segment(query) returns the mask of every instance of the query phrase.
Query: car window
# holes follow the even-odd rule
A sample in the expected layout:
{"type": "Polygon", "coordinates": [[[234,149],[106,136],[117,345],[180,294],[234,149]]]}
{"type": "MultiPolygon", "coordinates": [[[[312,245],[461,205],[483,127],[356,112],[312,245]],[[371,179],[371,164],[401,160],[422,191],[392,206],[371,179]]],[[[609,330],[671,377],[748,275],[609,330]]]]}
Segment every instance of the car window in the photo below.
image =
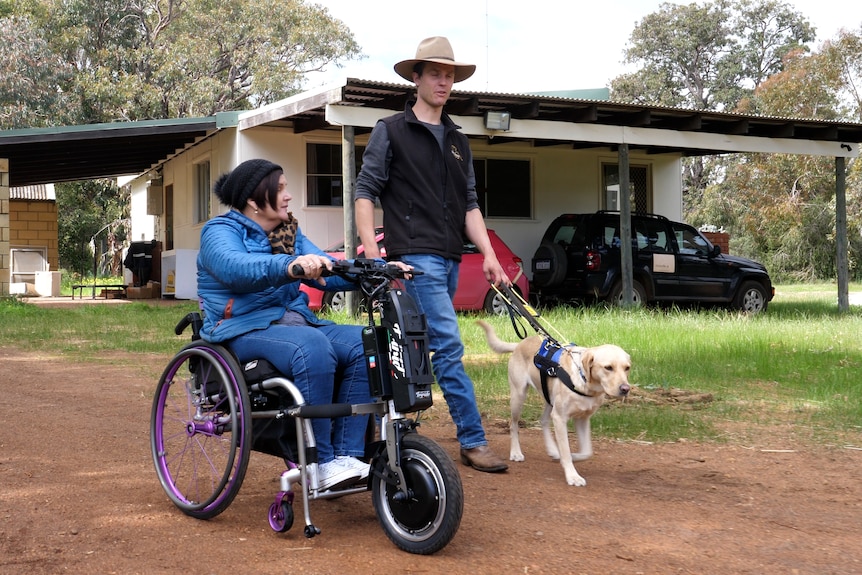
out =
{"type": "Polygon", "coordinates": [[[708,255],[710,247],[706,239],[701,236],[694,228],[680,224],[674,224],[674,230],[680,253],[684,254],[699,255],[708,255]]]}
{"type": "Polygon", "coordinates": [[[668,253],[672,252],[670,245],[665,223],[660,220],[646,219],[637,219],[634,224],[637,235],[637,241],[638,249],[658,253],[668,253]]]}
{"type": "Polygon", "coordinates": [[[619,248],[621,244],[620,239],[619,227],[616,225],[606,224],[604,228],[603,239],[603,245],[612,248],[619,248]]]}
{"type": "Polygon", "coordinates": [[[568,247],[572,243],[575,232],[575,227],[571,225],[562,225],[557,231],[553,239],[553,243],[558,244],[564,247],[568,247]]]}

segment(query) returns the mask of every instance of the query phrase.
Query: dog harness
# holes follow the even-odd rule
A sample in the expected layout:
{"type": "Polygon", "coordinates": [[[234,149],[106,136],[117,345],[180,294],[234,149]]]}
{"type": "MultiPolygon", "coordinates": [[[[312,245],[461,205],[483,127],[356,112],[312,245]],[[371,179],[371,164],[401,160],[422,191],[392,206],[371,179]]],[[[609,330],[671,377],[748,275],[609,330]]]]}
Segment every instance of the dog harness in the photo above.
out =
{"type": "MultiPolygon", "coordinates": [[[[563,346],[551,338],[546,338],[542,343],[534,358],[534,365],[539,369],[541,376],[542,391],[546,401],[549,405],[553,405],[549,393],[547,381],[549,377],[553,377],[558,378],[569,389],[575,393],[585,397],[593,397],[576,388],[568,372],[561,368],[559,361],[564,351],[574,346],[574,344],[563,346]]],[[[586,377],[581,366],[578,366],[578,371],[582,381],[587,382],[586,377]]]]}

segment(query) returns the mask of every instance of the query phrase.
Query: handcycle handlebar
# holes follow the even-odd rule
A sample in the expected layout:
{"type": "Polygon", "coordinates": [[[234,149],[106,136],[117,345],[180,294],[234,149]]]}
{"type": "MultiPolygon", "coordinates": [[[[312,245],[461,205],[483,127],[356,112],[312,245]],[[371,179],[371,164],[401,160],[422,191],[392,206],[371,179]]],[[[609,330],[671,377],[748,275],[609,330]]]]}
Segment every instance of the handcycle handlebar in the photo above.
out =
{"type": "MultiPolygon", "coordinates": [[[[324,269],[321,275],[325,277],[335,275],[351,281],[358,281],[378,279],[383,280],[405,279],[409,277],[424,273],[417,270],[406,271],[391,263],[382,263],[378,260],[367,258],[357,258],[353,260],[338,260],[333,263],[332,270],[324,269]]],[[[296,263],[291,266],[291,273],[296,277],[304,277],[304,270],[301,265],[296,263]]]]}

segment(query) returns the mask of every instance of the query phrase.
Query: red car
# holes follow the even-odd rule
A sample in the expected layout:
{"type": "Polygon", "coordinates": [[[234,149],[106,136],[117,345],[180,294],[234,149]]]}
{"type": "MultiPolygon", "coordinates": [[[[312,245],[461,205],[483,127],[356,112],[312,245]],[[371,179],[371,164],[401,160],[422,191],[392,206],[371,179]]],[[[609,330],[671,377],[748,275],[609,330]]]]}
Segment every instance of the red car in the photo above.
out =
{"type": "MultiPolygon", "coordinates": [[[[485,278],[482,269],[483,257],[473,243],[465,242],[463,250],[463,255],[459,273],[459,282],[454,299],[455,310],[464,311],[484,310],[489,313],[503,314],[507,311],[505,303],[485,278]]],[[[529,299],[529,282],[524,274],[522,261],[499,237],[494,231],[489,229],[488,233],[497,257],[516,289],[524,299],[529,299]]],[[[309,295],[309,306],[313,311],[327,307],[337,310],[342,309],[344,304],[344,292],[325,292],[303,284],[300,288],[309,295]]],[[[338,259],[344,259],[344,244],[342,242],[324,250],[330,255],[338,259]]],[[[376,239],[382,254],[385,258],[385,249],[382,245],[384,235],[382,228],[376,228],[376,239]]],[[[356,252],[361,256],[363,247],[359,245],[356,252]]]]}

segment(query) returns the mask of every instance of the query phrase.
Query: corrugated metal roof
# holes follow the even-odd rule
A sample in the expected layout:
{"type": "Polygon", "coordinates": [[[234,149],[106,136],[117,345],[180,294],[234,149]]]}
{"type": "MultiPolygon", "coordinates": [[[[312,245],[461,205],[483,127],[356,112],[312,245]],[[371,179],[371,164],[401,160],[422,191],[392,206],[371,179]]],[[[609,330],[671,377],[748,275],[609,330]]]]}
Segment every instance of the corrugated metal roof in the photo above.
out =
{"type": "Polygon", "coordinates": [[[20,187],[42,184],[139,174],[202,138],[213,133],[221,126],[220,121],[235,121],[236,113],[232,112],[211,117],[140,121],[12,130],[0,130],[0,157],[9,159],[10,185],[20,187]]]}
{"type": "Polygon", "coordinates": [[[39,201],[55,201],[56,199],[53,183],[27,186],[15,187],[10,187],[10,200],[16,200],[39,201]]]}
{"type": "MultiPolygon", "coordinates": [[[[0,131],[0,157],[9,159],[10,185],[17,186],[139,174],[157,165],[188,147],[226,127],[237,127],[241,130],[263,125],[291,128],[297,134],[319,129],[338,130],[342,128],[326,121],[327,105],[362,107],[399,111],[414,94],[415,86],[347,78],[343,83],[300,94],[253,111],[221,113],[211,117],[129,122],[23,130],[0,131]]],[[[703,111],[593,99],[515,94],[453,91],[445,109],[451,115],[480,117],[488,111],[507,110],[513,119],[653,129],[658,131],[716,135],[835,143],[855,155],[862,138],[862,123],[760,116],[712,111],[703,111]]],[[[727,153],[728,147],[706,146],[702,148],[683,147],[666,139],[658,139],[638,146],[647,153],[677,152],[686,155],[727,153]]],[[[530,137],[533,146],[568,144],[580,148],[604,145],[587,138],[572,140],[530,137]]],[[[494,134],[494,144],[520,140],[512,135],[494,134]]]]}

